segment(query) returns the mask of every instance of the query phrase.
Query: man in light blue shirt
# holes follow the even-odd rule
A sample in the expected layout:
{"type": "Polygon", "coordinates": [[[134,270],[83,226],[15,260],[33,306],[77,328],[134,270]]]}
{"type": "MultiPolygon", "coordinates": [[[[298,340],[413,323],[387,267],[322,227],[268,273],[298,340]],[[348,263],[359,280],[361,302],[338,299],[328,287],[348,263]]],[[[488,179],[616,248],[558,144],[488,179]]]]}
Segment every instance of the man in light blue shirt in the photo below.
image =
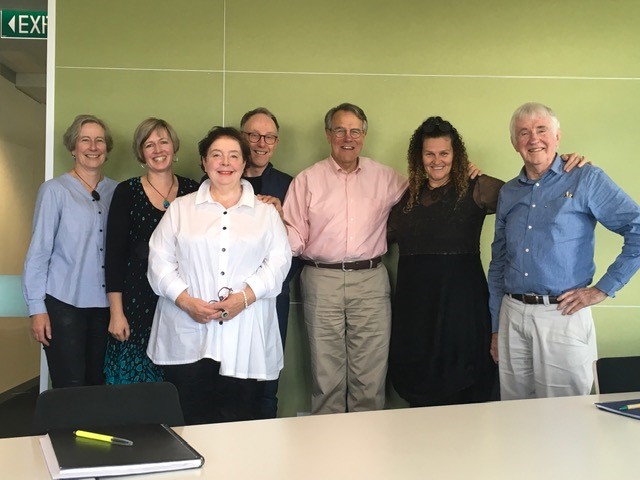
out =
{"type": "Polygon", "coordinates": [[[495,235],[488,278],[493,329],[492,354],[499,363],[502,400],[511,399],[589,394],[593,383],[592,363],[596,358],[595,328],[589,307],[611,297],[627,283],[640,266],[640,209],[635,201],[620,189],[600,168],[589,166],[564,173],[557,151],[560,137],[559,121],[551,109],[538,103],[527,103],[518,108],[511,118],[511,141],[525,162],[518,177],[505,184],[500,193],[497,209],[495,235]],[[590,286],[595,272],[594,255],[594,230],[597,222],[624,237],[623,250],[595,285],[590,286]]]}

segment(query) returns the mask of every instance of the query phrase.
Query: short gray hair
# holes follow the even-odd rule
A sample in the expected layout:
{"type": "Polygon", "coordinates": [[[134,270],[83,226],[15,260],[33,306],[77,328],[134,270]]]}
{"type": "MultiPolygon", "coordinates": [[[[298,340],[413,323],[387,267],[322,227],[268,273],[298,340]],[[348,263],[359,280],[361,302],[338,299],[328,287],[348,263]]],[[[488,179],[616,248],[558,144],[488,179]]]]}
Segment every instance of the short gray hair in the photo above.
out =
{"type": "Polygon", "coordinates": [[[359,107],[353,104],[349,103],[343,103],[339,105],[330,109],[325,116],[324,122],[326,130],[331,130],[332,126],[331,124],[334,114],[339,111],[344,111],[353,113],[356,117],[362,121],[363,125],[362,129],[366,133],[368,129],[368,123],[366,115],[364,111],[359,107]]]}
{"type": "Polygon", "coordinates": [[[554,134],[558,132],[560,128],[560,123],[556,115],[551,108],[543,104],[534,102],[529,102],[518,107],[511,117],[510,126],[510,134],[512,143],[515,145],[516,141],[516,124],[518,120],[523,118],[546,117],[550,118],[552,122],[552,126],[554,130],[554,134]]]}

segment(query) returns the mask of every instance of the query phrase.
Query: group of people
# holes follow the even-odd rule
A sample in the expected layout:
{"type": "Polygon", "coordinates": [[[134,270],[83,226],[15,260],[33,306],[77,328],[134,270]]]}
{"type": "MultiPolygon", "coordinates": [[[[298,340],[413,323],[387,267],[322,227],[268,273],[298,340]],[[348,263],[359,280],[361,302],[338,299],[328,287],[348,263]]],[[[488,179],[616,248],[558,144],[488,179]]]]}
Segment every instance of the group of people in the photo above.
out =
{"type": "Polygon", "coordinates": [[[273,167],[270,161],[279,141],[279,122],[269,110],[260,107],[243,115],[239,129],[214,126],[198,144],[203,180],[200,184],[172,173],[180,139],[167,121],[151,118],[141,123],[134,134],[133,151],[146,173],[118,184],[101,173],[113,142],[107,125],[95,116],[78,115],[63,137],[75,161],[71,171],[44,183],[38,194],[32,241],[25,261],[24,286],[34,338],[45,347],[53,387],[166,380],[176,384],[187,424],[276,417],[277,381],[282,366],[289,305],[289,280],[299,270],[312,377],[311,409],[314,414],[384,409],[387,374],[398,393],[413,407],[517,398],[587,394],[592,384],[591,364],[596,357],[595,332],[589,306],[615,294],[640,267],[640,207],[598,168],[587,164],[581,155],[558,156],[559,122],[551,108],[532,102],[517,109],[511,120],[511,142],[525,163],[518,177],[506,183],[481,173],[469,161],[462,135],[442,117],[429,117],[413,132],[408,149],[408,179],[388,167],[360,155],[369,126],[362,108],[347,102],[328,110],[323,124],[331,153],[293,178],[273,167]],[[594,229],[597,222],[624,237],[623,251],[594,287],[594,229]],[[488,283],[480,259],[480,235],[485,216],[497,213],[488,283]],[[399,244],[397,283],[393,300],[387,271],[382,261],[390,241],[399,244]]]}

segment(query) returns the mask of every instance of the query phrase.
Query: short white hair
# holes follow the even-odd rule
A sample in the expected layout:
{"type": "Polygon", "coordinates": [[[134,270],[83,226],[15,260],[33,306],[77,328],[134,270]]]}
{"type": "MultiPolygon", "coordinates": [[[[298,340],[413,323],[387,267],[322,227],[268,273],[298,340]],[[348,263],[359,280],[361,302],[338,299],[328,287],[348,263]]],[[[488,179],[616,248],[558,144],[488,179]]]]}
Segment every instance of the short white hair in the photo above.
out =
{"type": "Polygon", "coordinates": [[[552,120],[553,133],[556,134],[560,128],[560,123],[556,115],[551,108],[543,104],[534,102],[529,102],[522,105],[516,109],[511,118],[510,125],[510,134],[512,143],[515,145],[516,141],[516,125],[517,121],[523,118],[548,117],[552,120]]]}

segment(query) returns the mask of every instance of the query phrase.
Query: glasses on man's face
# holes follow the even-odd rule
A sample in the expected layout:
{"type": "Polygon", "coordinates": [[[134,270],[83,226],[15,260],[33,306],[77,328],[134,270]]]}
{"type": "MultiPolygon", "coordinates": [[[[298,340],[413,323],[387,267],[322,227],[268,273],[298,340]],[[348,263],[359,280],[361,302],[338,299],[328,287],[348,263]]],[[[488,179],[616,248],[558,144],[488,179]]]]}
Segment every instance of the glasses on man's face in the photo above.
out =
{"type": "Polygon", "coordinates": [[[336,128],[333,128],[329,130],[331,131],[336,138],[344,138],[348,132],[351,137],[355,139],[359,138],[363,133],[364,132],[360,129],[352,129],[348,130],[344,128],[340,127],[336,128]]]}
{"type": "Polygon", "coordinates": [[[443,133],[447,133],[451,132],[453,128],[451,124],[448,121],[437,118],[427,122],[422,129],[424,133],[432,133],[437,130],[443,133]]]}
{"type": "Polygon", "coordinates": [[[243,132],[251,143],[258,143],[262,137],[265,143],[269,145],[274,145],[278,139],[278,135],[271,134],[261,135],[255,132],[243,132]]]}

